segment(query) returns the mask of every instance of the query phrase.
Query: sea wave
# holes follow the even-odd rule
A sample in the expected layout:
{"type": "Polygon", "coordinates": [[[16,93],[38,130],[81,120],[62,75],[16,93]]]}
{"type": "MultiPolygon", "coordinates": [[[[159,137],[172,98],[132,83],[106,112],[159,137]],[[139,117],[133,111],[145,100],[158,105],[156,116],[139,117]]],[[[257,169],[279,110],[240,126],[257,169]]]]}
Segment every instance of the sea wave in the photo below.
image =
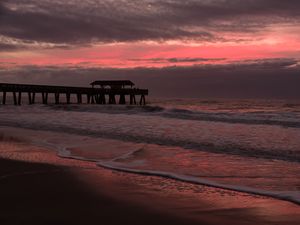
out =
{"type": "Polygon", "coordinates": [[[286,127],[291,127],[300,128],[300,118],[294,118],[292,113],[283,115],[283,113],[271,114],[268,112],[260,112],[255,114],[253,113],[221,113],[203,112],[186,110],[178,109],[171,109],[166,111],[161,115],[165,117],[192,120],[209,121],[214,122],[237,123],[245,124],[262,125],[274,125],[286,127]],[[289,119],[293,117],[293,120],[289,119]]]}
{"type": "Polygon", "coordinates": [[[31,124],[15,123],[10,122],[8,123],[3,123],[2,121],[1,125],[18,128],[22,128],[35,130],[46,131],[60,132],[60,133],[80,135],[102,138],[113,139],[123,141],[127,141],[137,143],[157,144],[158,145],[176,147],[181,147],[186,149],[190,149],[209,152],[216,153],[229,154],[242,156],[249,157],[254,157],[258,158],[271,159],[282,160],[294,162],[300,162],[300,155],[298,151],[288,151],[285,149],[280,149],[264,148],[260,147],[256,148],[249,146],[244,146],[240,144],[230,142],[226,144],[223,140],[221,143],[202,141],[201,140],[197,141],[174,139],[173,138],[148,136],[143,134],[137,135],[138,134],[123,133],[104,131],[97,131],[89,129],[81,129],[61,124],[59,126],[55,125],[39,124],[29,123],[31,124]]]}
{"type": "Polygon", "coordinates": [[[261,158],[277,159],[300,162],[299,140],[300,134],[298,127],[300,122],[296,116],[290,115],[285,112],[271,116],[265,112],[260,114],[248,113],[239,113],[203,112],[195,110],[154,106],[141,107],[131,106],[122,106],[116,105],[112,106],[86,105],[73,105],[41,106],[38,105],[34,106],[24,106],[20,107],[10,106],[0,107],[0,126],[17,127],[35,130],[61,132],[59,133],[74,134],[141,143],[155,144],[167,146],[176,146],[188,149],[261,158]],[[269,125],[276,122],[281,125],[285,124],[289,127],[273,126],[269,125]],[[278,121],[273,119],[274,117],[278,118],[278,121]],[[238,122],[243,119],[243,123],[238,122]]]}
{"type": "Polygon", "coordinates": [[[72,105],[51,105],[49,109],[56,110],[61,110],[79,112],[104,113],[115,114],[124,114],[129,115],[134,114],[138,114],[150,116],[156,116],[168,118],[172,118],[186,120],[193,120],[215,122],[234,123],[260,125],[269,125],[287,127],[300,128],[300,114],[296,112],[271,112],[267,111],[247,112],[218,112],[216,109],[216,112],[209,111],[209,112],[198,110],[191,110],[179,108],[173,108],[158,106],[146,106],[142,107],[136,106],[92,106],[88,105],[84,106],[72,105]]]}

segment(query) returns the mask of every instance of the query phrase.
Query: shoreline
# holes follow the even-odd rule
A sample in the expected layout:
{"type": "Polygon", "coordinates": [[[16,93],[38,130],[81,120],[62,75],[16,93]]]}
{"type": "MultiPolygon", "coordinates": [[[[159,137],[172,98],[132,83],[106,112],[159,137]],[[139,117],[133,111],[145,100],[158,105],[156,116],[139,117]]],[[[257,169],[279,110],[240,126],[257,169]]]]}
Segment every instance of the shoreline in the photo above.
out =
{"type": "Polygon", "coordinates": [[[25,143],[13,139],[0,142],[0,180],[1,206],[0,220],[5,224],[46,224],[50,223],[69,224],[81,224],[92,223],[101,221],[107,224],[219,224],[287,224],[296,225],[300,220],[300,207],[288,202],[241,193],[186,183],[165,178],[124,173],[101,168],[90,162],[62,158],[58,157],[54,151],[25,143]],[[62,205],[55,203],[63,201],[62,205]],[[41,209],[35,207],[41,205],[41,209]],[[53,202],[55,198],[58,202],[53,202]]]}

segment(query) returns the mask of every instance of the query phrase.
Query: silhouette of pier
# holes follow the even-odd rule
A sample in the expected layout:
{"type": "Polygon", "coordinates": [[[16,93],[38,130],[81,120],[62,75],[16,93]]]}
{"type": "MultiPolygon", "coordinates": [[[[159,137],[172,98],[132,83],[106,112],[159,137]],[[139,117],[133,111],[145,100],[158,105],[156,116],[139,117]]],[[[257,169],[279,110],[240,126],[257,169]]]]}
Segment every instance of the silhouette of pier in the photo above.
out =
{"type": "Polygon", "coordinates": [[[8,94],[12,94],[13,104],[16,105],[21,105],[23,96],[27,94],[29,104],[36,104],[36,95],[39,94],[41,95],[41,104],[48,104],[53,99],[55,104],[59,104],[64,103],[68,104],[75,103],[80,104],[84,103],[83,99],[86,99],[85,104],[117,104],[117,99],[119,104],[126,104],[126,95],[129,100],[129,104],[133,105],[137,105],[136,96],[140,96],[139,103],[141,105],[146,105],[146,100],[145,96],[148,95],[148,90],[144,89],[134,88],[134,83],[128,80],[105,80],[103,81],[95,81],[91,83],[92,87],[83,87],[61,86],[40,85],[22,84],[0,83],[0,91],[2,94],[2,100],[1,102],[4,106],[7,102],[7,98],[8,94]],[[49,98],[50,94],[55,98],[49,98]],[[72,100],[75,95],[75,102],[72,100]],[[64,100],[61,99],[64,95],[64,100]]]}

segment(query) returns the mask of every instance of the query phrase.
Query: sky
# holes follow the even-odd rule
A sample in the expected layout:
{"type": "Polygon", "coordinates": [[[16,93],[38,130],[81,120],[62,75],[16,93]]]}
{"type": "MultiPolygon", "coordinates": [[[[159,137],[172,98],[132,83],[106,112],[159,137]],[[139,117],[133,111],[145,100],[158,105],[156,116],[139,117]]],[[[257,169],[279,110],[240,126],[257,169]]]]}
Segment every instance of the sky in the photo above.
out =
{"type": "Polygon", "coordinates": [[[241,98],[300,98],[300,0],[294,0],[167,0],[0,0],[0,82],[34,83],[85,86],[95,79],[131,79],[140,87],[149,88],[151,95],[165,97],[241,98]]]}

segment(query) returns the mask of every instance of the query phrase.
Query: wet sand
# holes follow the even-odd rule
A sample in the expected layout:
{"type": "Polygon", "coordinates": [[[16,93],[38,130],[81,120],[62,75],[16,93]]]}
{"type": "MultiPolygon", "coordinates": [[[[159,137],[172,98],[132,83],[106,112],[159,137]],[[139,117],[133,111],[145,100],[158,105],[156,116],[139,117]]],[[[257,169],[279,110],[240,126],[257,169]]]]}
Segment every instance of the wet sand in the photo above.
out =
{"type": "Polygon", "coordinates": [[[257,225],[274,224],[297,225],[300,220],[300,206],[291,203],[268,198],[201,186],[158,177],[145,176],[112,171],[97,167],[94,163],[60,158],[56,156],[55,152],[50,150],[9,139],[0,143],[0,225],[13,224],[71,224],[184,224],[253,224],[257,225]]]}
{"type": "MultiPolygon", "coordinates": [[[[0,180],[0,197],[1,201],[0,208],[0,224],[7,224],[104,224],[184,224],[185,220],[169,215],[165,215],[141,208],[136,205],[112,199],[108,196],[102,195],[96,192],[92,192],[87,188],[83,184],[73,177],[72,173],[64,168],[48,165],[7,160],[0,160],[1,176],[5,175],[8,172],[15,175],[0,180]]],[[[185,222],[190,223],[190,221],[185,222]]]]}

